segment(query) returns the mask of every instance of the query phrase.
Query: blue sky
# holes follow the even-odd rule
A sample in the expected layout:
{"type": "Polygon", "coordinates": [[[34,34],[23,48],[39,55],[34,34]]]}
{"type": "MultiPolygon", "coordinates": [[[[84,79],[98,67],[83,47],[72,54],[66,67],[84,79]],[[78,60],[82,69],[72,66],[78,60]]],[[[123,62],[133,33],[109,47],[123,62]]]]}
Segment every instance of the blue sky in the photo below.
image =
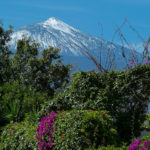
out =
{"type": "MultiPolygon", "coordinates": [[[[101,37],[102,31],[101,25],[103,28],[103,38],[107,40],[112,40],[113,35],[116,28],[123,23],[124,19],[127,18],[131,25],[142,35],[145,40],[149,37],[150,33],[150,0],[29,0],[0,0],[0,19],[6,27],[10,24],[14,26],[14,28],[18,28],[24,25],[32,24],[34,23],[41,22],[51,17],[55,17],[80,30],[89,34],[99,37],[101,37]]],[[[140,44],[142,42],[137,37],[135,33],[131,31],[126,24],[122,29],[124,36],[132,42],[130,43],[136,43],[140,44]]],[[[116,37],[116,41],[119,42],[119,38],[116,37]]]]}

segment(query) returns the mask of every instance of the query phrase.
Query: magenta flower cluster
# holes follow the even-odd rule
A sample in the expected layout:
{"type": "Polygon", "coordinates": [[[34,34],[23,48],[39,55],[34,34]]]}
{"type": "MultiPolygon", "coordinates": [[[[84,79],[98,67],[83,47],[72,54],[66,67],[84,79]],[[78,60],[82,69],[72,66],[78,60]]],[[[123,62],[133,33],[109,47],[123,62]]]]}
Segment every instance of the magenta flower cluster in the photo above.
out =
{"type": "Polygon", "coordinates": [[[148,150],[149,147],[150,149],[150,141],[143,142],[142,143],[143,139],[138,139],[134,141],[133,140],[132,145],[128,146],[128,150],[148,150]]]}
{"type": "Polygon", "coordinates": [[[39,150],[46,150],[50,148],[50,146],[51,148],[53,143],[52,138],[52,136],[54,129],[53,125],[55,120],[56,120],[56,114],[53,112],[51,112],[51,114],[47,116],[42,118],[40,124],[37,129],[37,133],[38,133],[36,136],[36,138],[39,142],[39,150]]]}
{"type": "MultiPolygon", "coordinates": [[[[129,61],[128,68],[130,69],[136,66],[136,62],[132,59],[130,60],[129,61]]],[[[150,66],[150,61],[147,60],[143,63],[148,65],[149,64],[150,66]]],[[[137,65],[142,65],[140,63],[137,65]]]]}

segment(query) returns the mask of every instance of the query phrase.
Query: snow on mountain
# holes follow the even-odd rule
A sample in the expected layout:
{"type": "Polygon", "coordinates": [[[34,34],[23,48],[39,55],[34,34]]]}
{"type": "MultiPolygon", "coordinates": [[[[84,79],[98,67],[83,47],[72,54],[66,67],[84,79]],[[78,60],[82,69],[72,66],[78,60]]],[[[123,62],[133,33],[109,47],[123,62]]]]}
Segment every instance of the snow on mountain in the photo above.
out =
{"type": "Polygon", "coordinates": [[[55,29],[58,30],[59,30],[66,33],[74,35],[72,33],[72,31],[79,32],[81,31],[77,30],[70,26],[59,20],[54,17],[53,17],[51,18],[50,18],[44,22],[40,24],[44,25],[42,26],[44,27],[48,29],[49,29],[49,25],[50,26],[55,29]]]}
{"type": "MultiPolygon", "coordinates": [[[[93,69],[94,65],[90,60],[85,57],[84,52],[85,48],[88,52],[97,57],[99,56],[99,52],[101,49],[102,62],[105,63],[107,54],[110,49],[114,51],[116,58],[117,64],[119,64],[120,68],[124,65],[125,61],[122,61],[122,53],[121,46],[112,43],[105,40],[101,39],[95,37],[84,33],[68,25],[60,20],[56,18],[53,17],[43,22],[31,25],[25,26],[18,29],[11,35],[12,41],[11,39],[10,44],[12,49],[16,49],[16,45],[18,40],[23,38],[24,36],[26,37],[30,37],[34,40],[40,43],[41,49],[44,49],[49,47],[50,46],[56,47],[61,49],[60,54],[64,56],[64,62],[67,63],[69,62],[73,64],[79,64],[79,67],[84,70],[88,70],[93,69]]],[[[131,52],[129,49],[125,49],[125,53],[129,56],[131,52]]]]}
{"type": "Polygon", "coordinates": [[[16,48],[16,44],[17,40],[21,39],[22,36],[30,37],[34,40],[40,43],[40,44],[42,48],[46,48],[50,46],[57,47],[61,49],[61,53],[69,55],[82,55],[81,52],[82,47],[83,49],[83,45],[90,50],[94,50],[98,48],[100,44],[100,40],[95,37],[93,37],[81,32],[78,30],[53,17],[51,18],[50,18],[44,22],[31,25],[22,27],[14,32],[11,37],[12,37],[11,43],[9,44],[13,47],[11,48],[16,48]]]}

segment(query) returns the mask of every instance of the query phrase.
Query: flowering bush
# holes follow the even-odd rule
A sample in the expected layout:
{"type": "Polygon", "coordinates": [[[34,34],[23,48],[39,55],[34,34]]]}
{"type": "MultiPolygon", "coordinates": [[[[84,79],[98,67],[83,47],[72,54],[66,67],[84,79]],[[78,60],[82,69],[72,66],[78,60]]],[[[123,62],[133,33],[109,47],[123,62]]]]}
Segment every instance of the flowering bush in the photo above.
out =
{"type": "Polygon", "coordinates": [[[145,141],[141,138],[139,139],[138,139],[132,142],[132,145],[128,146],[128,150],[149,150],[150,148],[150,141],[145,141]]]}
{"type": "Polygon", "coordinates": [[[73,75],[72,81],[70,85],[55,96],[53,100],[45,104],[40,113],[45,116],[48,113],[52,111],[70,110],[74,109],[79,110],[104,110],[108,111],[110,115],[114,118],[115,124],[119,136],[118,145],[119,147],[122,142],[130,143],[133,137],[139,137],[141,133],[141,127],[145,120],[148,106],[149,95],[150,91],[150,65],[140,65],[126,71],[111,71],[106,74],[95,72],[80,72],[73,75]]]}
{"type": "Polygon", "coordinates": [[[114,144],[116,141],[117,133],[115,129],[113,127],[113,121],[111,117],[104,111],[81,110],[80,110],[71,110],[73,111],[69,111],[61,112],[54,124],[55,129],[53,135],[54,139],[56,143],[54,149],[57,150],[82,150],[86,148],[98,148],[98,147],[103,145],[114,144]]]}
{"type": "Polygon", "coordinates": [[[33,122],[23,121],[24,122],[16,123],[11,123],[4,127],[3,131],[1,132],[0,139],[0,150],[29,150],[38,149],[38,140],[35,138],[37,126],[37,122],[33,122]]]}
{"type": "Polygon", "coordinates": [[[56,119],[56,114],[53,112],[51,112],[51,114],[47,116],[42,118],[41,121],[41,122],[37,129],[38,135],[36,135],[36,139],[40,140],[39,141],[39,150],[45,150],[52,147],[53,142],[52,139],[52,134],[54,130],[53,124],[56,119]]]}

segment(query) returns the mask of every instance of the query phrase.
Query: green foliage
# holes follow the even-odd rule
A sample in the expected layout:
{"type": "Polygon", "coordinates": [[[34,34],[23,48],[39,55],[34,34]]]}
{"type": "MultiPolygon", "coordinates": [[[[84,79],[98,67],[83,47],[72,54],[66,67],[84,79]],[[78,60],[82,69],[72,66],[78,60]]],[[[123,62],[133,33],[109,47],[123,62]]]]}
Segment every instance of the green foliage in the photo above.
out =
{"type": "MultiPolygon", "coordinates": [[[[40,45],[29,39],[25,39],[19,40],[17,44],[17,48],[16,52],[12,55],[7,45],[8,41],[9,43],[11,30],[5,31],[0,25],[0,134],[3,128],[4,130],[7,123],[13,122],[19,122],[24,120],[25,117],[28,122],[35,122],[40,119],[38,111],[41,109],[41,104],[43,104],[48,98],[52,98],[56,92],[57,92],[62,88],[69,82],[70,70],[71,65],[63,65],[61,57],[59,54],[59,49],[51,47],[43,50],[39,55],[40,45]]],[[[24,149],[24,147],[17,147],[17,140],[13,142],[13,136],[10,142],[6,140],[9,144],[13,143],[14,146],[12,149],[20,149],[24,149]],[[16,148],[15,147],[16,143],[16,148]]],[[[20,131],[25,129],[22,129],[21,124],[27,124],[23,122],[24,123],[16,124],[16,126],[20,126],[16,130],[20,131]]],[[[30,131],[26,134],[30,135],[30,131]]],[[[21,144],[23,144],[23,139],[22,142],[21,144]]],[[[33,148],[28,149],[34,149],[33,148]]]]}
{"type": "Polygon", "coordinates": [[[0,126],[2,126],[11,121],[20,121],[24,118],[26,113],[30,114],[33,113],[33,114],[37,112],[41,109],[41,104],[48,99],[46,94],[42,93],[34,92],[32,89],[28,88],[27,89],[24,85],[20,85],[17,81],[12,84],[6,83],[2,86],[0,88],[0,120],[1,124],[0,126]]]}
{"type": "Polygon", "coordinates": [[[115,125],[119,134],[119,142],[129,142],[134,136],[137,137],[140,135],[141,130],[141,126],[145,120],[148,107],[149,96],[150,90],[150,65],[142,65],[131,69],[128,71],[111,71],[106,74],[102,73],[90,72],[80,72],[75,74],[73,78],[72,82],[68,88],[61,92],[49,103],[45,104],[42,111],[43,114],[51,111],[60,110],[69,110],[73,109],[84,110],[90,109],[95,110],[104,110],[108,111],[115,121],[115,125]]]}
{"type": "Polygon", "coordinates": [[[101,108],[104,105],[100,102],[102,101],[97,100],[99,90],[103,89],[105,87],[105,83],[103,82],[105,78],[105,75],[101,74],[98,74],[94,72],[89,73],[85,72],[78,72],[80,73],[76,73],[72,78],[72,81],[69,87],[66,88],[62,91],[58,93],[55,96],[52,101],[45,103],[45,104],[42,109],[42,114],[48,113],[52,111],[63,110],[68,110],[75,109],[84,110],[90,109],[97,110],[101,110],[101,108]],[[101,104],[101,107],[100,106],[101,104]]]}
{"type": "Polygon", "coordinates": [[[26,121],[18,123],[11,123],[5,127],[3,131],[0,136],[0,149],[3,150],[11,150],[9,149],[16,150],[27,150],[25,149],[32,150],[38,150],[38,142],[35,137],[36,135],[36,129],[38,125],[38,123],[37,122],[33,123],[26,121]]]}
{"type": "Polygon", "coordinates": [[[42,51],[42,54],[39,54],[39,44],[38,44],[34,42],[29,39],[22,39],[24,40],[19,40],[17,46],[17,50],[14,56],[11,60],[12,66],[12,73],[13,71],[12,77],[13,75],[12,80],[17,80],[21,83],[27,86],[31,86],[34,90],[48,93],[48,95],[52,97],[56,91],[57,92],[62,86],[69,81],[70,65],[64,65],[61,60],[61,56],[58,54],[59,50],[60,49],[55,49],[51,47],[42,51]]]}
{"type": "MultiPolygon", "coordinates": [[[[7,44],[10,38],[11,29],[6,31],[0,25],[0,130],[0,149],[5,150],[16,149],[27,149],[29,150],[38,149],[38,142],[35,138],[36,130],[39,119],[53,111],[61,112],[58,116],[58,118],[54,126],[55,128],[53,137],[55,144],[51,149],[66,150],[78,150],[86,148],[104,150],[127,150],[126,146],[118,148],[114,146],[119,146],[124,142],[129,143],[133,137],[139,137],[141,130],[141,126],[145,120],[148,107],[150,88],[150,65],[139,65],[127,71],[113,71],[101,73],[91,72],[81,72],[74,74],[70,85],[66,88],[64,88],[69,81],[70,65],[64,65],[59,54],[59,50],[52,47],[44,50],[39,55],[39,45],[29,39],[18,40],[17,51],[10,57],[11,53],[7,44]],[[48,96],[53,99],[48,102],[48,96]],[[39,115],[41,109],[41,105],[43,105],[42,110],[39,115]],[[6,126],[9,122],[10,124],[6,126]]],[[[150,137],[149,135],[142,137],[145,141],[149,141],[150,137]]],[[[149,126],[150,118],[148,115],[147,119],[149,126]]]]}
{"type": "Polygon", "coordinates": [[[78,150],[90,147],[92,148],[96,148],[102,145],[105,145],[115,143],[117,134],[115,129],[112,127],[113,121],[112,119],[106,112],[102,111],[96,111],[76,110],[71,110],[73,111],[66,112],[62,112],[59,114],[57,119],[54,124],[54,133],[53,137],[55,142],[54,149],[63,150],[67,149],[72,150],[78,150]]]}
{"type": "Polygon", "coordinates": [[[141,139],[143,139],[142,143],[143,142],[149,141],[150,143],[150,132],[148,132],[147,135],[142,136],[141,139]]]}
{"type": "Polygon", "coordinates": [[[108,145],[110,146],[102,147],[101,147],[97,149],[84,149],[87,150],[128,150],[126,146],[118,147],[113,146],[115,145],[108,145]]]}
{"type": "Polygon", "coordinates": [[[142,127],[149,128],[150,126],[150,114],[147,114],[146,117],[146,119],[142,126],[142,127]]]}
{"type": "Polygon", "coordinates": [[[8,47],[7,44],[9,42],[10,38],[11,28],[10,30],[6,30],[6,32],[0,24],[0,84],[1,86],[4,82],[8,81],[11,75],[10,68],[10,61],[9,59],[11,52],[8,47]]]}

